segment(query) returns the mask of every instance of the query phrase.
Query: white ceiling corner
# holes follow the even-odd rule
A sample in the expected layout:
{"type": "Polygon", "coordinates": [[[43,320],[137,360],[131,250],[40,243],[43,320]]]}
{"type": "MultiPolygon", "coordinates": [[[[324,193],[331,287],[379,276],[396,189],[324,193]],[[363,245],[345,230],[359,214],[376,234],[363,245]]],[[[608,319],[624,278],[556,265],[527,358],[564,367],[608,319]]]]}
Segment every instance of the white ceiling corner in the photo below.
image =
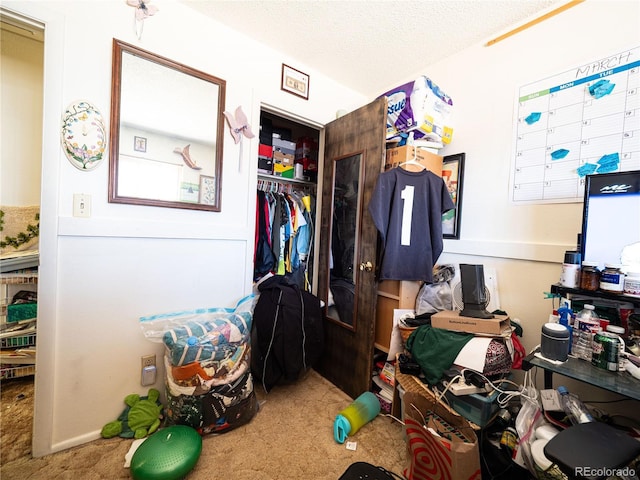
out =
{"type": "Polygon", "coordinates": [[[350,88],[372,98],[395,86],[402,79],[414,75],[416,71],[467,48],[490,39],[565,4],[565,0],[372,0],[183,0],[182,3],[296,60],[350,88]]]}

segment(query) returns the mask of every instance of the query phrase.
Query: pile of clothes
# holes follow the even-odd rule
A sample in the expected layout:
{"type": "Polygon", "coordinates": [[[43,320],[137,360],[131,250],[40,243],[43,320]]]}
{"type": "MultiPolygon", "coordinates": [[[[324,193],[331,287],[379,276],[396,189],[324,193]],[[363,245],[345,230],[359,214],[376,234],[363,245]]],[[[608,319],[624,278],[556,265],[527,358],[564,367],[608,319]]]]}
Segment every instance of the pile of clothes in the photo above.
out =
{"type": "MultiPolygon", "coordinates": [[[[225,432],[249,422],[257,412],[258,405],[254,390],[250,365],[251,347],[250,336],[252,324],[252,313],[250,308],[233,310],[221,309],[205,309],[160,316],[155,321],[170,319],[173,327],[163,332],[162,341],[167,349],[164,358],[166,375],[167,403],[165,411],[165,425],[189,425],[202,434],[225,432]]],[[[154,318],[140,319],[147,326],[153,324],[154,318]]]]}

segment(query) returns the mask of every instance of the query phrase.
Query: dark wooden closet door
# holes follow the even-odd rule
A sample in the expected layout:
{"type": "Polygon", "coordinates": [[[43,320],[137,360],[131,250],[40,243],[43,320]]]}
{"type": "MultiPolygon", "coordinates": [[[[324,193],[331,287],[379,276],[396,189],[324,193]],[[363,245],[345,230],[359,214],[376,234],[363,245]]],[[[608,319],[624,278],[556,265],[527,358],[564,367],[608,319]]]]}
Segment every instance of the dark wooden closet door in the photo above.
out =
{"type": "Polygon", "coordinates": [[[323,357],[316,370],[353,398],[370,389],[374,346],[376,295],[375,271],[377,231],[368,212],[368,205],[377,178],[384,166],[387,101],[381,98],[328,124],[325,129],[325,144],[322,195],[321,232],[319,245],[318,296],[327,303],[331,291],[337,304],[325,306],[325,347],[323,357]]]}

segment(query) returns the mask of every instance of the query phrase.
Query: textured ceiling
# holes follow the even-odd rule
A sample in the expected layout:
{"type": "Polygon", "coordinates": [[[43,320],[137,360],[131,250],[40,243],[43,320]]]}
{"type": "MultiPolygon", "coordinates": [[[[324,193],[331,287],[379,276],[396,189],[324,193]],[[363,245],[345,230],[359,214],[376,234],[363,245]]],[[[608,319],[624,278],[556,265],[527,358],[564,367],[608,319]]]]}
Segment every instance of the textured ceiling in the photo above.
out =
{"type": "Polygon", "coordinates": [[[565,4],[567,0],[424,0],[418,1],[266,0],[182,0],[184,4],[297,60],[302,65],[306,65],[369,97],[374,97],[395,86],[403,79],[427,73],[425,67],[466,48],[487,41],[548,11],[565,4]]]}

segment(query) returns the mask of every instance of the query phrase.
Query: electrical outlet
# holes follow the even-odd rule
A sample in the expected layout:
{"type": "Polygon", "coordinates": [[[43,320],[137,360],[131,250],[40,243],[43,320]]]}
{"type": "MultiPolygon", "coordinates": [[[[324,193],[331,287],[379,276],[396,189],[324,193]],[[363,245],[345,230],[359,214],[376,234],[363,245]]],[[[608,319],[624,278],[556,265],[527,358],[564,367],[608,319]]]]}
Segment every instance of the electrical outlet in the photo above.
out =
{"type": "Polygon", "coordinates": [[[141,357],[141,366],[143,370],[146,367],[156,366],[156,357],[155,353],[150,355],[146,355],[141,357]]]}
{"type": "Polygon", "coordinates": [[[156,365],[156,354],[141,356],[141,385],[146,386],[153,385],[156,381],[156,376],[157,372],[156,365]]]}

